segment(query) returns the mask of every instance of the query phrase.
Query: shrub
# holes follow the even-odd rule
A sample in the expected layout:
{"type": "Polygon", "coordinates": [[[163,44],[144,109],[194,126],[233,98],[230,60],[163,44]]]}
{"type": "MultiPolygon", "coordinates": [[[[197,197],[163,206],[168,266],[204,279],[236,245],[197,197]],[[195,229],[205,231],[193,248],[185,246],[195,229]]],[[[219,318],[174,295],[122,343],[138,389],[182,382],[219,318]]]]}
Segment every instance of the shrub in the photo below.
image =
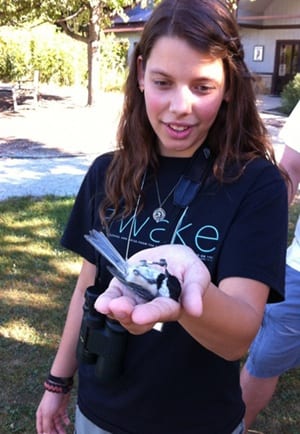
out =
{"type": "Polygon", "coordinates": [[[127,71],[127,56],[129,45],[128,39],[121,39],[117,38],[111,33],[101,37],[100,56],[100,87],[106,91],[113,91],[122,90],[127,71]]]}
{"type": "Polygon", "coordinates": [[[57,33],[55,27],[50,25],[44,25],[37,28],[29,29],[18,29],[6,27],[0,29],[0,81],[9,82],[16,81],[23,77],[32,75],[34,70],[40,70],[40,81],[43,83],[52,83],[60,85],[73,85],[76,79],[79,85],[85,83],[86,57],[86,46],[61,33],[57,33]],[[79,71],[82,73],[79,77],[79,71]]]}
{"type": "Polygon", "coordinates": [[[300,99],[300,73],[297,73],[294,78],[294,79],[287,83],[287,84],[283,89],[283,90],[281,94],[282,105],[282,109],[286,114],[290,114],[293,109],[296,105],[297,103],[300,99]]]}
{"type": "MultiPolygon", "coordinates": [[[[0,27],[0,81],[7,82],[12,82],[26,76],[31,76],[34,70],[39,70],[40,82],[69,86],[74,84],[81,85],[87,85],[87,48],[85,44],[78,42],[61,32],[57,32],[55,27],[47,24],[29,29],[17,29],[10,27],[0,27]]],[[[124,82],[127,70],[127,55],[129,44],[128,39],[120,39],[111,34],[102,34],[101,38],[100,53],[100,88],[106,91],[121,90],[124,82]]]]}
{"type": "Polygon", "coordinates": [[[23,76],[27,74],[28,70],[26,59],[26,54],[22,46],[12,41],[8,43],[1,41],[0,48],[0,77],[4,82],[8,82],[14,80],[18,80],[23,76]]]}

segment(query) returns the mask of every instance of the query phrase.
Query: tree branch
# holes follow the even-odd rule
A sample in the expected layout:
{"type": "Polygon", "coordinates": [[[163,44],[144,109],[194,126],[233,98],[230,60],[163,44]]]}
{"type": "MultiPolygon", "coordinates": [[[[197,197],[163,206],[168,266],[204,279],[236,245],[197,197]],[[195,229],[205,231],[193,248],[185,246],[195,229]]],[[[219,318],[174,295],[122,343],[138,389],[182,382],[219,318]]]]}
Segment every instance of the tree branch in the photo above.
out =
{"type": "Polygon", "coordinates": [[[86,8],[86,6],[82,6],[73,14],[68,16],[61,19],[57,19],[56,22],[56,23],[65,22],[72,20],[78,17],[86,8]]]}
{"type": "Polygon", "coordinates": [[[65,20],[57,20],[56,22],[55,20],[55,25],[62,28],[65,33],[69,36],[78,41],[86,43],[88,42],[88,38],[81,35],[71,30],[65,20]]]}

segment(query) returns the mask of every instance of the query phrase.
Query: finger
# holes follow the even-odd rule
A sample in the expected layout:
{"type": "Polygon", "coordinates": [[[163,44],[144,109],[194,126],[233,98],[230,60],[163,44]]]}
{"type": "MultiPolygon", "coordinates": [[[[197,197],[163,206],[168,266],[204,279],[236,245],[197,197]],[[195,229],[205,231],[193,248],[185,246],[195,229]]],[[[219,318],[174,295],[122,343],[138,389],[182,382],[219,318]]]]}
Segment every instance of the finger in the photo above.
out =
{"type": "Polygon", "coordinates": [[[44,417],[43,414],[39,414],[37,420],[36,424],[37,432],[39,434],[46,434],[48,433],[52,434],[56,434],[56,429],[53,430],[53,426],[51,422],[50,423],[47,423],[47,418],[44,417]]]}
{"type": "Polygon", "coordinates": [[[57,415],[59,416],[55,417],[54,424],[54,432],[60,434],[64,434],[66,433],[65,428],[65,426],[68,426],[70,422],[69,418],[68,418],[67,414],[63,414],[61,415],[57,415]]]}
{"type": "Polygon", "coordinates": [[[110,308],[109,308],[111,301],[122,296],[122,293],[119,285],[113,285],[111,284],[109,288],[102,294],[98,297],[94,305],[95,309],[99,312],[105,314],[111,313],[110,312],[110,308]]]}
{"type": "Polygon", "coordinates": [[[188,285],[188,290],[184,290],[182,291],[181,302],[184,309],[188,314],[195,317],[199,317],[201,316],[203,311],[203,307],[202,294],[203,292],[200,287],[199,282],[190,282],[187,285],[186,282],[183,286],[188,285]]]}
{"type": "Polygon", "coordinates": [[[145,325],[154,324],[158,322],[175,321],[179,318],[180,314],[180,304],[173,300],[169,298],[165,297],[157,297],[149,303],[141,304],[135,306],[131,316],[134,323],[140,325],[145,325]]]}
{"type": "Polygon", "coordinates": [[[131,316],[134,309],[136,303],[135,302],[132,298],[126,296],[122,296],[117,298],[110,301],[109,306],[109,311],[113,316],[115,320],[121,321],[125,324],[128,324],[132,322],[131,316]]]}
{"type": "Polygon", "coordinates": [[[65,425],[68,426],[72,423],[71,422],[69,418],[68,414],[64,414],[62,418],[65,425]]]}
{"type": "Polygon", "coordinates": [[[37,434],[43,434],[43,429],[42,418],[40,414],[40,410],[38,409],[36,417],[36,426],[37,434]]]}

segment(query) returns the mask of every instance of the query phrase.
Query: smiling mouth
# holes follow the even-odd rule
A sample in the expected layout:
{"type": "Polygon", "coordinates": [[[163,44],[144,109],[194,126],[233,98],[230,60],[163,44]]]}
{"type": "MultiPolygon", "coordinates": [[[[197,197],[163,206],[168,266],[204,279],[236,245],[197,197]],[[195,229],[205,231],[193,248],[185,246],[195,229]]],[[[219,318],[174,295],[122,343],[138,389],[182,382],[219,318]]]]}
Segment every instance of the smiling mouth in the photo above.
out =
{"type": "Polygon", "coordinates": [[[176,132],[182,132],[186,131],[191,127],[187,126],[181,126],[172,124],[168,124],[169,128],[176,132]]]}

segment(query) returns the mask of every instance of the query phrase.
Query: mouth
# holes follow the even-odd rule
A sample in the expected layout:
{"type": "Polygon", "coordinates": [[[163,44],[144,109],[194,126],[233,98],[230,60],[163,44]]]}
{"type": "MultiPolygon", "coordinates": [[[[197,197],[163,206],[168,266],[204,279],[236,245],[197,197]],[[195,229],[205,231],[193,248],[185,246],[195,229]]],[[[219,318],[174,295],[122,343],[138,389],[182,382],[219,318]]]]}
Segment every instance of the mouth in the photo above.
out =
{"type": "Polygon", "coordinates": [[[165,123],[169,137],[172,139],[177,140],[182,140],[187,139],[190,135],[193,129],[193,125],[182,124],[172,123],[165,123]]]}
{"type": "Polygon", "coordinates": [[[182,132],[186,131],[192,127],[188,126],[178,125],[172,124],[168,124],[168,127],[172,130],[176,132],[182,132]]]}

